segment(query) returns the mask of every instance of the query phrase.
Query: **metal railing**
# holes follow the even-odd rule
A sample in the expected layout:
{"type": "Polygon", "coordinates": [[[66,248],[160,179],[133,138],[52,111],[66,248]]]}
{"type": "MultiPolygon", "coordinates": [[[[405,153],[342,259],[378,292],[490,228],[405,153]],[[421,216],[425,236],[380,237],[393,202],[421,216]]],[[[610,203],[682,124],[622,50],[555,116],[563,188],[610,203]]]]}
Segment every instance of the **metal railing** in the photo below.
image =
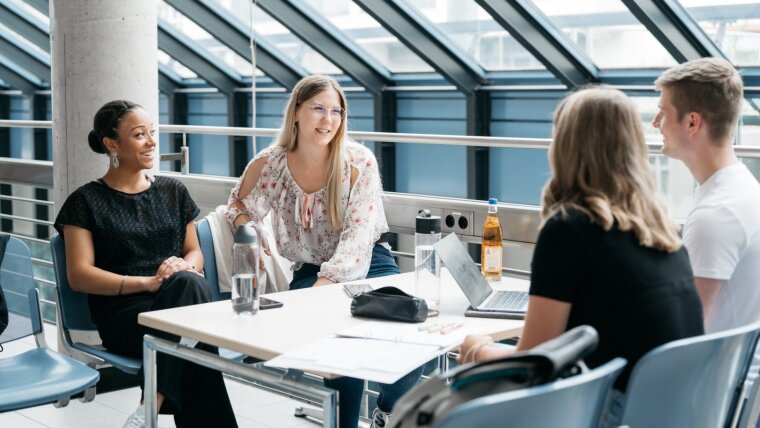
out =
{"type": "MultiPolygon", "coordinates": [[[[370,141],[381,142],[467,146],[505,148],[521,148],[548,149],[552,139],[469,136],[376,132],[348,131],[349,137],[357,141],[370,141]]],[[[269,128],[226,127],[163,124],[159,126],[159,132],[181,134],[191,134],[254,137],[274,137],[279,129],[269,128]]],[[[0,120],[0,127],[52,129],[52,121],[18,120],[0,120]]],[[[760,158],[760,147],[740,145],[734,148],[739,157],[760,158]]],[[[663,146],[662,142],[650,141],[646,143],[650,154],[659,154],[663,146]]]]}

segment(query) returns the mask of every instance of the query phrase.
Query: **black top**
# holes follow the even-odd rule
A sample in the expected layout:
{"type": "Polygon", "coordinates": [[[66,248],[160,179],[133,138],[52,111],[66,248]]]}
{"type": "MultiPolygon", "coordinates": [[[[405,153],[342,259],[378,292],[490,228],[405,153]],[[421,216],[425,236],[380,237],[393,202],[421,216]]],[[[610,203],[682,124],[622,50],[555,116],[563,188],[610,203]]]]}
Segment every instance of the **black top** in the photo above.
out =
{"type": "MultiPolygon", "coordinates": [[[[96,267],[121,275],[140,276],[155,276],[160,264],[170,256],[181,257],[185,238],[187,224],[195,218],[200,211],[181,182],[173,178],[158,176],[146,191],[133,194],[124,193],[110,188],[101,180],[85,184],[72,193],[64,203],[54,223],[56,229],[63,237],[63,225],[75,225],[91,231],[93,240],[96,267]]],[[[111,296],[89,295],[89,303],[93,321],[97,323],[100,317],[108,308],[129,296],[111,296]]]]}
{"type": "Polygon", "coordinates": [[[701,304],[694,285],[693,276],[687,253],[684,246],[673,254],[641,246],[633,232],[623,232],[617,229],[606,231],[584,214],[574,210],[563,216],[559,214],[548,220],[540,232],[533,256],[530,294],[570,303],[571,307],[567,329],[585,324],[594,327],[599,334],[599,346],[585,361],[591,367],[597,367],[618,356],[626,358],[629,362],[615,384],[617,389],[624,390],[632,368],[641,356],[655,347],[674,340],[704,334],[701,304]]]}

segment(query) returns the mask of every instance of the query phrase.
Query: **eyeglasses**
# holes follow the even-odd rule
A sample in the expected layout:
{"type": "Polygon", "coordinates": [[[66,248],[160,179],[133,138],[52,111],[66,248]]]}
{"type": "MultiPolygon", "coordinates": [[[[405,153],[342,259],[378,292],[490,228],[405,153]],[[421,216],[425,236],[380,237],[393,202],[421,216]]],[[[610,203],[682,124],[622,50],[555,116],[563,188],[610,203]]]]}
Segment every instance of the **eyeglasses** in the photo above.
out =
{"type": "Polygon", "coordinates": [[[342,108],[338,108],[328,109],[324,106],[320,104],[305,104],[314,116],[319,117],[325,117],[328,112],[332,120],[336,120],[337,121],[342,120],[345,116],[346,111],[342,108]]]}

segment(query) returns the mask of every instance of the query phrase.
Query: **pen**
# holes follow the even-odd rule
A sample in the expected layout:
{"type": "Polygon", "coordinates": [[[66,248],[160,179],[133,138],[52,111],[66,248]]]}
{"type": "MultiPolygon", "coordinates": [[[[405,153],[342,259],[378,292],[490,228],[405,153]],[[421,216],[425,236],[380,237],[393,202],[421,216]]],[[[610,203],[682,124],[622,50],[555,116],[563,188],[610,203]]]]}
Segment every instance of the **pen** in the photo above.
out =
{"type": "Polygon", "coordinates": [[[434,329],[443,326],[439,325],[436,321],[436,323],[434,323],[426,325],[422,325],[418,327],[418,331],[429,331],[432,329],[434,329]]]}
{"type": "Polygon", "coordinates": [[[442,335],[450,333],[450,332],[462,327],[463,326],[463,322],[460,322],[456,323],[452,323],[440,329],[440,332],[442,335]]]}

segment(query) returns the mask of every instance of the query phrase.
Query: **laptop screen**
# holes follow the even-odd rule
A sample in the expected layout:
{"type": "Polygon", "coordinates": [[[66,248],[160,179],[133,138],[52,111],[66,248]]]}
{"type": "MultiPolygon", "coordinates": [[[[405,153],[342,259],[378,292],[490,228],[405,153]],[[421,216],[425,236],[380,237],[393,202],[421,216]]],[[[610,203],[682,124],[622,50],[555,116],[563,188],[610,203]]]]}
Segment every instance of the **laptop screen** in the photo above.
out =
{"type": "Polygon", "coordinates": [[[434,245],[439,256],[474,308],[479,307],[482,303],[492,292],[492,288],[482,276],[480,270],[471,258],[456,235],[452,233],[434,245]]]}

